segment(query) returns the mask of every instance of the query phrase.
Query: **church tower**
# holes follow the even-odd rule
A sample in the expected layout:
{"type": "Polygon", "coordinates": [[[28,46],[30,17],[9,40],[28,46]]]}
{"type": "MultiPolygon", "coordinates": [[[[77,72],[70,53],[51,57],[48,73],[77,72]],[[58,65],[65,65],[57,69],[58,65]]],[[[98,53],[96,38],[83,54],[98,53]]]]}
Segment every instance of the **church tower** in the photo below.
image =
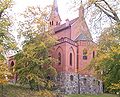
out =
{"type": "Polygon", "coordinates": [[[54,0],[54,1],[51,13],[50,17],[49,22],[50,27],[53,28],[59,25],[60,25],[61,21],[61,20],[58,10],[57,0],[54,0]]]}
{"type": "Polygon", "coordinates": [[[92,93],[102,93],[102,85],[101,81],[98,80],[92,76],[92,71],[88,70],[86,70],[86,68],[89,64],[91,60],[95,57],[96,53],[96,44],[91,40],[93,40],[85,19],[84,14],[84,5],[82,4],[82,0],[81,0],[81,4],[79,10],[79,16],[72,20],[66,20],[66,23],[60,24],[61,23],[61,19],[59,15],[58,9],[57,0],[54,0],[54,1],[50,17],[49,21],[49,25],[52,35],[58,39],[58,42],[54,45],[51,56],[59,61],[52,65],[57,71],[57,75],[55,79],[55,80],[60,86],[59,88],[60,92],[64,93],[65,94],[73,94],[92,93]]]}
{"type": "Polygon", "coordinates": [[[82,0],[81,1],[81,3],[79,9],[79,21],[77,25],[81,26],[80,27],[78,35],[78,37],[74,40],[79,41],[84,40],[89,41],[87,40],[92,41],[93,40],[90,32],[87,24],[84,16],[84,5],[82,4],[82,0]]]}

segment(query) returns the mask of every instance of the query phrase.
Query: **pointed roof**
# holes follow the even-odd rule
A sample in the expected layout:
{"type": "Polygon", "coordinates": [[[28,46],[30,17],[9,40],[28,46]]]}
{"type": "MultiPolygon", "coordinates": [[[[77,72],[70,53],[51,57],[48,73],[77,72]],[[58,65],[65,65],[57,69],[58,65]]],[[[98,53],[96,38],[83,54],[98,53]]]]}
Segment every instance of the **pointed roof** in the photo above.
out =
{"type": "Polygon", "coordinates": [[[82,33],[75,39],[75,41],[86,40],[91,40],[91,38],[86,35],[82,33]]]}
{"type": "Polygon", "coordinates": [[[66,23],[65,23],[54,28],[55,33],[56,33],[68,28],[80,18],[78,17],[74,19],[70,21],[69,20],[70,24],[69,26],[66,26],[66,23]]]}
{"type": "Polygon", "coordinates": [[[84,17],[84,6],[82,2],[82,0],[81,1],[81,3],[79,9],[79,16],[82,20],[84,17]]]}
{"type": "Polygon", "coordinates": [[[60,19],[59,10],[58,12],[58,7],[57,0],[54,0],[52,10],[51,14],[57,16],[59,16],[60,19]]]}
{"type": "Polygon", "coordinates": [[[57,0],[54,0],[53,6],[53,10],[57,16],[58,13],[58,7],[57,0]]]}
{"type": "Polygon", "coordinates": [[[53,20],[54,21],[55,17],[56,19],[57,17],[58,21],[62,21],[61,20],[58,10],[58,7],[57,0],[54,0],[51,13],[50,15],[50,19],[48,20],[53,20]]]}

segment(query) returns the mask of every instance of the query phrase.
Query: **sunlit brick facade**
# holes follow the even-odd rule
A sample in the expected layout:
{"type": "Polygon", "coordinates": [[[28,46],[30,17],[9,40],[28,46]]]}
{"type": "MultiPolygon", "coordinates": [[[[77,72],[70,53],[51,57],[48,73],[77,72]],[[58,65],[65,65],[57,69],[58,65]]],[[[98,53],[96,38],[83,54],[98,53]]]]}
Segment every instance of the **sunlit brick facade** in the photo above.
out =
{"type": "Polygon", "coordinates": [[[95,57],[96,53],[96,45],[93,41],[91,34],[89,31],[89,30],[84,17],[84,8],[82,4],[81,5],[79,9],[79,16],[72,20],[66,19],[66,23],[62,24],[61,23],[61,19],[58,10],[57,0],[54,0],[53,9],[52,7],[51,15],[49,21],[50,28],[52,31],[53,36],[57,38],[58,42],[53,48],[52,57],[58,59],[58,63],[57,63],[53,65],[56,69],[58,73],[58,77],[55,79],[59,82],[61,82],[61,92],[63,92],[67,94],[76,93],[101,93],[102,91],[102,83],[101,81],[94,78],[91,71],[86,69],[86,67],[90,64],[91,60],[95,57]],[[97,84],[94,83],[98,82],[97,83],[97,84]]]}

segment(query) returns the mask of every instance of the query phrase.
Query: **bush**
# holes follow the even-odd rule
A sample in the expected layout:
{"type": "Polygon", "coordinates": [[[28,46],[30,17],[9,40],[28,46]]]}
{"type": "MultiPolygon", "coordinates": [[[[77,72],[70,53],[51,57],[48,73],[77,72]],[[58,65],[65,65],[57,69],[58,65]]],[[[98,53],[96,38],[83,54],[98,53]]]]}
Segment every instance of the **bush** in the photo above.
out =
{"type": "Polygon", "coordinates": [[[56,95],[52,92],[47,90],[43,90],[38,92],[38,96],[43,97],[56,97],[56,95]]]}

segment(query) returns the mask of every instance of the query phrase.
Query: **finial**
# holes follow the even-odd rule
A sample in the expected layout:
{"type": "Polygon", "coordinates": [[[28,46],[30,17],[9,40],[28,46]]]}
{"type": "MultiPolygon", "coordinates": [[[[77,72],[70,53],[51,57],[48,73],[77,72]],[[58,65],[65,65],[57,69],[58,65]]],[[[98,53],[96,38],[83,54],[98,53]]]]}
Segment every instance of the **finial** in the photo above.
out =
{"type": "Polygon", "coordinates": [[[79,17],[83,18],[84,16],[84,7],[82,3],[82,0],[81,1],[81,3],[79,9],[79,17]]]}
{"type": "Polygon", "coordinates": [[[83,7],[83,2],[84,1],[80,0],[81,1],[80,6],[81,7],[83,7]]]}
{"type": "Polygon", "coordinates": [[[57,7],[58,5],[57,4],[57,0],[54,0],[54,6],[57,7]]]}
{"type": "Polygon", "coordinates": [[[54,0],[54,2],[53,7],[54,11],[58,13],[58,9],[57,0],[54,0]]]}
{"type": "Polygon", "coordinates": [[[80,9],[82,6],[82,9],[84,5],[83,4],[83,0],[79,0],[81,1],[80,5],[80,9]]]}
{"type": "Polygon", "coordinates": [[[82,0],[81,1],[81,6],[82,4],[82,0]]]}

